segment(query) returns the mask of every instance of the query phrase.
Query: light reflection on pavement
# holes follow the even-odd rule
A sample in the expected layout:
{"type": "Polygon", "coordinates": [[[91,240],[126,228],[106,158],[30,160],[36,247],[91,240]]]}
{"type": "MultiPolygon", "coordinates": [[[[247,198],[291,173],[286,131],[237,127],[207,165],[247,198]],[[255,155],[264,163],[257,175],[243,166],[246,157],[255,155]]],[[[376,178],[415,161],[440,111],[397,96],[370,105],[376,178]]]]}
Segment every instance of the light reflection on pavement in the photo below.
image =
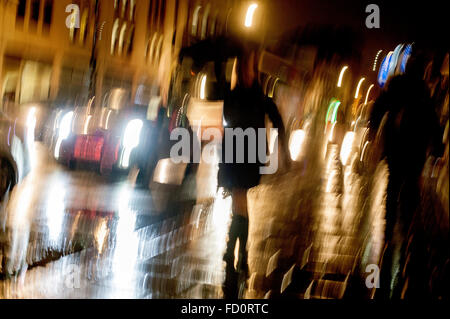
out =
{"type": "MultiPolygon", "coordinates": [[[[42,145],[36,144],[36,163],[34,169],[14,191],[7,209],[1,213],[5,228],[1,235],[2,280],[0,280],[0,298],[220,298],[224,272],[223,256],[230,219],[231,197],[224,198],[216,183],[217,165],[200,165],[197,176],[197,202],[182,211],[166,214],[153,209],[152,198],[148,190],[136,190],[128,179],[111,183],[94,171],[69,171],[50,159],[42,145]]],[[[364,181],[352,173],[348,174],[338,165],[336,148],[330,155],[322,173],[310,173],[305,169],[268,177],[262,184],[249,192],[249,277],[246,297],[253,298],[292,294],[301,298],[342,298],[351,276],[359,277],[354,265],[360,263],[378,263],[382,239],[381,210],[376,204],[368,205],[361,201],[360,189],[364,181]],[[307,275],[304,283],[295,283],[288,273],[297,269],[307,275]]],[[[374,202],[382,203],[384,191],[381,185],[375,188],[374,202]]]]}

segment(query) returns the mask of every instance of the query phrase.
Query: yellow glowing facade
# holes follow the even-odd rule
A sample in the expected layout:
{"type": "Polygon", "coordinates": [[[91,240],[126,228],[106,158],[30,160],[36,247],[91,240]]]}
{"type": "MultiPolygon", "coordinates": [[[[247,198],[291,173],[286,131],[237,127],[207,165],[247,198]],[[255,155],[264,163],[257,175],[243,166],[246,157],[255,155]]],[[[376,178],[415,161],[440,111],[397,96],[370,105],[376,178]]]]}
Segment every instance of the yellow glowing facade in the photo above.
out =
{"type": "MultiPolygon", "coordinates": [[[[17,0],[15,1],[0,1],[0,79],[1,101],[8,101],[17,104],[33,101],[76,99],[82,96],[87,100],[93,96],[102,97],[112,88],[118,86],[129,89],[133,101],[139,87],[159,84],[163,95],[167,94],[172,69],[178,53],[181,48],[207,36],[215,36],[224,33],[227,10],[234,3],[207,1],[203,1],[200,9],[196,11],[196,23],[193,23],[194,11],[199,2],[194,0],[137,0],[99,1],[97,21],[94,16],[95,8],[95,0],[77,0],[78,10],[74,10],[74,0],[17,0]],[[97,75],[94,85],[96,91],[89,95],[90,75],[89,70],[91,55],[95,50],[97,75]],[[194,37],[189,33],[194,26],[196,30],[194,37]],[[93,50],[94,37],[97,45],[93,50]]],[[[97,106],[102,103],[102,98],[96,98],[94,102],[97,106]]],[[[4,102],[0,102],[1,109],[4,102]]]]}

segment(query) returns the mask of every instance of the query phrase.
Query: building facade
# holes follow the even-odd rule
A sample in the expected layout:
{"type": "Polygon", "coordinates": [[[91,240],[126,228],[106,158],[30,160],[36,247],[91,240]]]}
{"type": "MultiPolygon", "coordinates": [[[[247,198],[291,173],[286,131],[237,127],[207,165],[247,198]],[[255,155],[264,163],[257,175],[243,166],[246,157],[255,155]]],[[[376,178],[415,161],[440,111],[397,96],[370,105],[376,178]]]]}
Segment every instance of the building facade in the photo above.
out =
{"type": "Polygon", "coordinates": [[[237,1],[164,0],[0,0],[0,86],[2,107],[7,103],[20,104],[29,102],[48,101],[63,101],[72,100],[77,104],[84,103],[95,94],[95,105],[101,105],[104,96],[110,89],[118,87],[128,89],[131,93],[131,100],[144,105],[151,86],[157,84],[161,89],[162,98],[166,101],[171,74],[180,49],[204,38],[225,34],[232,7],[237,1]]]}

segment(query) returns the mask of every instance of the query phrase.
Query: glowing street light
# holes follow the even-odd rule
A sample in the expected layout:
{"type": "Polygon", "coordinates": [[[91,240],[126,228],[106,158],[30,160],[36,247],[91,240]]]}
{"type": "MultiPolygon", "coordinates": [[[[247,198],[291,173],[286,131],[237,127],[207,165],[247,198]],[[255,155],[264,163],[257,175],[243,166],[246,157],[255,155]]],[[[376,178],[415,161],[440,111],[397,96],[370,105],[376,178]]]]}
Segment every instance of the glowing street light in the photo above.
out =
{"type": "Polygon", "coordinates": [[[249,28],[252,26],[254,13],[258,6],[257,4],[250,4],[247,10],[245,21],[245,27],[249,28]]]}
{"type": "Polygon", "coordinates": [[[338,82],[337,87],[341,87],[342,83],[343,76],[348,67],[349,66],[344,66],[341,71],[340,73],[338,82]]]}
{"type": "Polygon", "coordinates": [[[370,92],[374,85],[375,84],[371,84],[368,90],[366,96],[364,105],[365,104],[366,106],[370,92]]]}
{"type": "Polygon", "coordinates": [[[366,78],[361,78],[357,86],[357,88],[355,94],[355,99],[357,99],[359,95],[359,91],[362,83],[365,79],[366,78]]]}
{"type": "Polygon", "coordinates": [[[200,95],[200,99],[204,100],[206,96],[206,92],[205,88],[206,84],[206,75],[203,75],[201,79],[200,95]]]}

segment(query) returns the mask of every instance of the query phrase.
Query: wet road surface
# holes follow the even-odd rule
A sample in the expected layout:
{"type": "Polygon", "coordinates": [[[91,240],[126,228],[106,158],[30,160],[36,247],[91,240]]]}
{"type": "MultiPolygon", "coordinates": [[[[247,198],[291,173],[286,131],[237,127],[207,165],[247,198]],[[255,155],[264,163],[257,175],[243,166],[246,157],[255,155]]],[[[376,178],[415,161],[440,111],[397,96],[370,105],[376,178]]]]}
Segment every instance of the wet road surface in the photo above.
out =
{"type": "MultiPolygon", "coordinates": [[[[43,145],[36,143],[36,164],[32,172],[10,193],[10,203],[1,212],[2,231],[0,241],[2,262],[0,288],[0,298],[221,298],[225,267],[222,257],[225,250],[230,217],[231,197],[224,198],[216,186],[217,165],[200,165],[197,176],[197,198],[173,211],[162,211],[155,208],[159,191],[138,190],[133,187],[132,177],[111,181],[95,172],[86,170],[69,171],[50,158],[43,145]]],[[[382,249],[383,209],[384,188],[386,177],[381,170],[378,187],[364,187],[367,183],[364,178],[340,166],[336,149],[331,149],[323,167],[311,167],[313,161],[289,172],[264,177],[260,186],[249,191],[249,276],[245,298],[274,298],[281,296],[300,298],[341,298],[355,290],[365,281],[360,266],[377,262],[382,249]]],[[[364,287],[363,294],[369,296],[373,291],[364,287]]]]}

